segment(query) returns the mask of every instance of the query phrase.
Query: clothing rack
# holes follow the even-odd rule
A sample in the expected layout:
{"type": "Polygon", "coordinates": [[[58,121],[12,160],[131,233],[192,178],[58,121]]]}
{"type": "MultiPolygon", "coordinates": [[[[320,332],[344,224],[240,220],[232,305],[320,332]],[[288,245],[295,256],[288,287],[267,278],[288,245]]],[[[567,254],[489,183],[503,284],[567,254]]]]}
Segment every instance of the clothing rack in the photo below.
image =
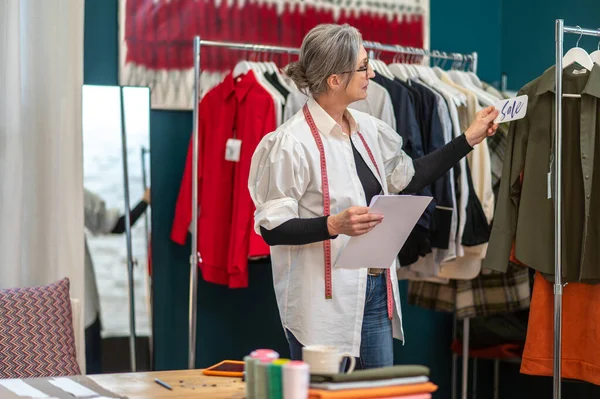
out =
{"type": "Polygon", "coordinates": [[[124,87],[120,86],[120,106],[122,158],[124,193],[125,221],[127,260],[128,291],[129,299],[129,314],[130,334],[129,338],[130,360],[131,372],[137,371],[136,327],[135,318],[135,302],[134,279],[134,264],[132,247],[131,216],[128,164],[127,145],[127,132],[125,120],[124,87]]]}
{"type": "MultiPolygon", "coordinates": [[[[193,134],[192,181],[192,239],[190,261],[189,327],[188,368],[194,370],[196,359],[197,294],[198,263],[201,259],[201,255],[198,251],[197,245],[198,227],[198,170],[198,118],[200,111],[199,101],[200,97],[201,52],[202,46],[216,47],[257,52],[263,52],[296,55],[300,53],[300,48],[234,42],[203,40],[199,36],[195,36],[193,41],[194,61],[194,92],[193,115],[193,134]]],[[[470,62],[470,69],[476,73],[477,69],[478,56],[476,52],[468,54],[453,53],[387,44],[369,41],[364,41],[363,45],[367,50],[411,55],[417,57],[434,59],[451,60],[464,67],[470,62]]]]}
{"type": "Polygon", "coordinates": [[[561,234],[562,222],[562,153],[562,98],[576,98],[581,96],[570,94],[563,94],[563,46],[565,34],[576,34],[588,36],[600,37],[600,32],[596,30],[584,29],[577,27],[564,26],[564,19],[556,19],[555,24],[556,55],[555,78],[556,83],[555,98],[555,132],[553,153],[554,157],[554,165],[553,174],[554,180],[553,195],[554,201],[555,267],[554,300],[554,368],[553,372],[554,392],[554,399],[561,399],[561,357],[562,335],[562,300],[563,288],[566,284],[562,285],[562,238],[561,234]]]}

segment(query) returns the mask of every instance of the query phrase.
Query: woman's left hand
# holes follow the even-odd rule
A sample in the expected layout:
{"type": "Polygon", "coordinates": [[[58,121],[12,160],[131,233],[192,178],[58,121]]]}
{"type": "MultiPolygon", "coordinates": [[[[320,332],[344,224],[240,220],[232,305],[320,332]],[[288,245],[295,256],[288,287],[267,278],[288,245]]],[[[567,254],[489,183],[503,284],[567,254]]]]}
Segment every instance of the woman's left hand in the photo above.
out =
{"type": "Polygon", "coordinates": [[[499,125],[493,122],[498,115],[498,111],[492,105],[478,112],[475,119],[465,133],[468,144],[472,147],[482,142],[486,137],[494,135],[499,125]]]}

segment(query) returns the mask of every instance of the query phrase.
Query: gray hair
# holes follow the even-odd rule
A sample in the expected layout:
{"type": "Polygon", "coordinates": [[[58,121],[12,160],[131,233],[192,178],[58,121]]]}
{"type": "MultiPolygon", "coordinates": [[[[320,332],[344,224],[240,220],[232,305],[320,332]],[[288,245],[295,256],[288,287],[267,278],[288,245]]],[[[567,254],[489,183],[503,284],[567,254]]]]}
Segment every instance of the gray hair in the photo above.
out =
{"type": "MultiPolygon", "coordinates": [[[[334,24],[322,24],[313,28],[304,38],[300,50],[299,60],[288,65],[284,71],[295,83],[300,90],[304,92],[308,91],[313,95],[325,93],[329,89],[327,80],[331,75],[355,70],[362,39],[360,32],[355,28],[347,24],[340,25],[334,24]]],[[[344,79],[348,83],[352,73],[344,79]]]]}

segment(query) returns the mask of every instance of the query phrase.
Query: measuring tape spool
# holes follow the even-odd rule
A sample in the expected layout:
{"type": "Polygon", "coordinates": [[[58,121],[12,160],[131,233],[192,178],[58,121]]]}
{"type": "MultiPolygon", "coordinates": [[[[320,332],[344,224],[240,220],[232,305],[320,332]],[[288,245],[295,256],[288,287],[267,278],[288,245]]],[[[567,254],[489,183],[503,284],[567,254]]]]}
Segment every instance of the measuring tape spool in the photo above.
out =
{"type": "Polygon", "coordinates": [[[269,394],[269,399],[283,399],[283,389],[282,368],[283,366],[291,361],[288,359],[277,359],[270,364],[268,368],[269,394]]]}
{"type": "Polygon", "coordinates": [[[300,361],[292,361],[283,365],[283,397],[286,399],[306,399],[308,396],[308,392],[310,379],[309,366],[307,363],[300,361]]]}
{"type": "Polygon", "coordinates": [[[257,399],[255,395],[255,367],[259,360],[248,355],[244,357],[245,386],[246,399],[257,399]]]}

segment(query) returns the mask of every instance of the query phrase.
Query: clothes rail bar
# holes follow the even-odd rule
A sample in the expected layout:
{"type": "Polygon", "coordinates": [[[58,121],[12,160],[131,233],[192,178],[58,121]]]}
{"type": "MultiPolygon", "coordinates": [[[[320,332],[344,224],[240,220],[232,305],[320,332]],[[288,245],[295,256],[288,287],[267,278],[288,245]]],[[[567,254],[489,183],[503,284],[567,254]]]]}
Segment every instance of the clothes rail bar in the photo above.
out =
{"type": "MultiPolygon", "coordinates": [[[[196,361],[197,292],[198,264],[201,260],[201,255],[198,251],[197,245],[198,229],[198,170],[198,119],[200,111],[199,101],[200,97],[201,51],[202,46],[226,48],[236,50],[290,54],[299,54],[299,48],[247,43],[220,41],[202,40],[199,36],[195,36],[193,41],[194,61],[194,86],[193,119],[192,196],[192,237],[190,261],[189,315],[188,356],[188,369],[194,369],[196,361]]],[[[401,54],[409,54],[440,59],[445,59],[464,62],[469,60],[471,70],[476,73],[477,69],[477,53],[466,54],[452,53],[393,45],[388,45],[375,42],[366,41],[362,43],[367,50],[383,51],[401,54]]]]}
{"type": "Polygon", "coordinates": [[[555,132],[553,153],[554,159],[553,179],[554,183],[553,191],[554,205],[555,263],[554,306],[554,357],[553,380],[554,386],[553,395],[554,399],[561,399],[561,358],[562,336],[562,297],[563,293],[562,274],[562,239],[561,235],[562,221],[562,132],[562,97],[574,98],[571,93],[563,95],[563,57],[564,51],[563,47],[565,34],[578,34],[582,36],[589,36],[600,37],[599,30],[583,29],[579,27],[564,26],[564,19],[556,19],[555,24],[556,57],[555,74],[555,132]]]}

